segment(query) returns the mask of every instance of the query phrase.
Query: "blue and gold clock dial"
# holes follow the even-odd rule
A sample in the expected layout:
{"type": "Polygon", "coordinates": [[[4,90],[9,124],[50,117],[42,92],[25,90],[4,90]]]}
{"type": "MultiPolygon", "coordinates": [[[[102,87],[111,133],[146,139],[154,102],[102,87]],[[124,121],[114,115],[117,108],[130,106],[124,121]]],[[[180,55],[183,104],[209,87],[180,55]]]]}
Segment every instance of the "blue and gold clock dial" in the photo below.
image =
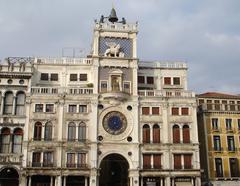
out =
{"type": "Polygon", "coordinates": [[[126,129],[127,125],[127,121],[125,116],[121,113],[116,111],[114,111],[106,114],[103,120],[103,126],[105,130],[106,131],[111,134],[116,135],[123,133],[126,129]]]}

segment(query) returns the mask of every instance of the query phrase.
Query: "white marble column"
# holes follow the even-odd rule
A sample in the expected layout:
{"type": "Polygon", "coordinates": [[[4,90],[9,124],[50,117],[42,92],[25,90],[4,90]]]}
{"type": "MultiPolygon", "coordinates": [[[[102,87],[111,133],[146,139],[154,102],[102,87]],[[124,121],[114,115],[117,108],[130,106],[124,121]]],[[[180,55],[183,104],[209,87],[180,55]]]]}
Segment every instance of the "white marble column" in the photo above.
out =
{"type": "Polygon", "coordinates": [[[4,98],[6,97],[2,96],[1,103],[1,112],[0,110],[1,115],[3,115],[4,105],[4,98]]]}
{"type": "Polygon", "coordinates": [[[63,177],[63,186],[66,186],[66,178],[68,177],[64,176],[63,177]]]}
{"type": "Polygon", "coordinates": [[[28,186],[31,186],[31,176],[29,176],[28,181],[28,186]]]}
{"type": "Polygon", "coordinates": [[[16,112],[16,96],[14,96],[13,99],[13,104],[12,111],[12,115],[15,115],[16,114],[15,110],[16,112]]]}
{"type": "Polygon", "coordinates": [[[165,186],[170,186],[170,177],[166,177],[165,180],[165,186]]]}
{"type": "Polygon", "coordinates": [[[51,176],[50,179],[50,186],[53,186],[53,176],[51,176]]]}
{"type": "Polygon", "coordinates": [[[23,176],[22,175],[19,181],[19,186],[26,186],[27,184],[27,177],[23,176]]]}

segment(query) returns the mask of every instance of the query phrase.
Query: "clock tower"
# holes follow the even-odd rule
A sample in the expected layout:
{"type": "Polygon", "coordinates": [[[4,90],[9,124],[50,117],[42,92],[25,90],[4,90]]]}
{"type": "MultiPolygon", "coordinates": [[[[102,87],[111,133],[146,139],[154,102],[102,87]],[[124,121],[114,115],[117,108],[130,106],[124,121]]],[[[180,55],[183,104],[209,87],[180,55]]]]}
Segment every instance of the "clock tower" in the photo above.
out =
{"type": "Polygon", "coordinates": [[[137,81],[138,60],[137,55],[137,23],[132,24],[127,22],[125,18],[118,19],[117,14],[113,7],[109,16],[101,16],[100,20],[95,22],[92,50],[92,55],[93,63],[98,73],[98,75],[94,82],[98,85],[96,92],[99,94],[98,101],[97,136],[98,144],[97,148],[98,150],[97,155],[99,175],[99,185],[105,185],[108,183],[114,183],[118,182],[115,177],[107,174],[109,171],[115,174],[121,172],[121,176],[127,175],[119,180],[120,185],[127,185],[130,181],[134,186],[139,184],[138,176],[139,178],[138,168],[139,156],[138,143],[139,145],[138,106],[137,81]],[[116,172],[113,170],[119,165],[118,171],[116,172]],[[113,159],[119,159],[118,163],[111,160],[113,159]]]}

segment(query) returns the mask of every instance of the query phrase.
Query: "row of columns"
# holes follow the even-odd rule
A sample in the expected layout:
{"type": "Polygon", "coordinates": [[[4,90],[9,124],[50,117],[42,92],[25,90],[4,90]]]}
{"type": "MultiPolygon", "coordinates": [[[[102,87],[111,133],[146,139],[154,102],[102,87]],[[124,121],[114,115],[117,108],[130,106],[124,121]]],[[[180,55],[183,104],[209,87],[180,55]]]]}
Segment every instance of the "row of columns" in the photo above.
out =
{"type": "MultiPolygon", "coordinates": [[[[66,184],[67,176],[50,176],[50,186],[66,186],[66,184]]],[[[32,177],[30,176],[28,177],[24,178],[26,179],[22,178],[19,184],[19,186],[32,186],[32,177]]],[[[85,177],[85,186],[88,186],[88,177],[85,177]]]]}

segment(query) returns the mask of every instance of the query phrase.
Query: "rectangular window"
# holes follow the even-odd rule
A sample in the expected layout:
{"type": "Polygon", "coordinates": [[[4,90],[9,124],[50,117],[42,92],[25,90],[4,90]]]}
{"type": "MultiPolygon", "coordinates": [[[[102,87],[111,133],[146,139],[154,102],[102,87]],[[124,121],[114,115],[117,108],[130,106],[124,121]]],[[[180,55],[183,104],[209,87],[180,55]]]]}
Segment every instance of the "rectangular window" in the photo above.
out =
{"type": "Polygon", "coordinates": [[[237,119],[238,126],[238,130],[240,130],[240,119],[237,119]]]}
{"type": "Polygon", "coordinates": [[[56,73],[52,73],[50,77],[50,80],[53,81],[58,81],[58,74],[56,73]]]}
{"type": "Polygon", "coordinates": [[[171,77],[164,77],[164,85],[171,85],[171,77]]]}
{"type": "Polygon", "coordinates": [[[138,76],[138,83],[140,84],[144,84],[145,82],[145,77],[143,76],[138,76]]]}
{"type": "Polygon", "coordinates": [[[228,150],[229,151],[235,151],[235,145],[234,140],[234,136],[227,136],[228,150]]]}
{"type": "Polygon", "coordinates": [[[53,167],[53,152],[44,152],[43,155],[43,166],[46,167],[53,167]]]}
{"type": "Polygon", "coordinates": [[[69,107],[68,112],[72,113],[76,113],[77,111],[77,105],[69,105],[69,107]]]}
{"type": "Polygon", "coordinates": [[[215,162],[216,172],[216,177],[223,177],[223,173],[222,160],[221,158],[215,158],[215,162]]]}
{"type": "Polygon", "coordinates": [[[123,84],[124,92],[129,93],[130,93],[130,82],[124,82],[123,84]]]}
{"type": "Polygon", "coordinates": [[[189,108],[181,108],[182,115],[189,115],[189,108]]]}
{"type": "Polygon", "coordinates": [[[88,79],[88,78],[87,74],[80,74],[80,76],[79,80],[82,81],[87,81],[88,79]]]}
{"type": "Polygon", "coordinates": [[[240,101],[237,101],[237,110],[240,111],[240,101]]]}
{"type": "Polygon", "coordinates": [[[154,169],[161,169],[161,154],[153,154],[153,165],[154,169]]]}
{"type": "Polygon", "coordinates": [[[212,100],[207,100],[207,110],[212,110],[213,109],[212,100]]]}
{"type": "Polygon", "coordinates": [[[225,118],[226,126],[226,130],[232,130],[232,119],[227,118],[226,120],[225,118]]]}
{"type": "Polygon", "coordinates": [[[173,80],[173,84],[176,85],[180,85],[180,78],[178,77],[174,77],[173,80]]]}
{"type": "Polygon", "coordinates": [[[199,99],[199,105],[205,104],[204,103],[204,99],[199,99]]]}
{"type": "Polygon", "coordinates": [[[222,103],[225,111],[229,110],[228,109],[228,105],[226,100],[223,100],[222,103]]]}
{"type": "Polygon", "coordinates": [[[77,74],[70,74],[70,81],[77,81],[77,74]]]}
{"type": "Polygon", "coordinates": [[[148,75],[147,80],[147,84],[154,84],[154,77],[149,77],[148,75]]]}
{"type": "Polygon", "coordinates": [[[179,154],[174,154],[174,169],[182,169],[181,162],[181,155],[179,154]]]}
{"type": "Polygon", "coordinates": [[[41,152],[33,152],[32,157],[32,167],[41,167],[41,161],[40,163],[41,159],[41,152]]]}
{"type": "Polygon", "coordinates": [[[152,107],[152,115],[159,115],[159,107],[152,107]]]}
{"type": "Polygon", "coordinates": [[[214,100],[215,108],[215,110],[220,110],[220,101],[218,100],[214,100]]]}
{"type": "Polygon", "coordinates": [[[53,112],[54,110],[54,104],[46,104],[46,112],[53,112]]]}
{"type": "Polygon", "coordinates": [[[40,80],[44,81],[48,81],[48,73],[41,73],[41,75],[40,80]]]}
{"type": "Polygon", "coordinates": [[[172,107],[172,115],[179,115],[179,108],[177,107],[172,107]]]}
{"type": "Polygon", "coordinates": [[[79,113],[87,113],[87,105],[79,105],[79,113]]]}
{"type": "Polygon", "coordinates": [[[142,114],[145,115],[149,115],[150,114],[149,110],[150,111],[149,107],[142,107],[142,114]]]}
{"type": "Polygon", "coordinates": [[[35,112],[43,112],[43,104],[35,104],[35,112]]]}
{"type": "Polygon", "coordinates": [[[219,129],[218,124],[218,118],[212,118],[212,130],[218,130],[219,129]]]}
{"type": "Polygon", "coordinates": [[[238,159],[236,158],[231,158],[229,159],[230,171],[231,177],[239,177],[239,168],[238,159]]]}
{"type": "Polygon", "coordinates": [[[67,153],[67,167],[75,167],[76,166],[75,161],[75,153],[67,153]]]}
{"type": "Polygon", "coordinates": [[[84,153],[78,153],[77,156],[77,167],[80,168],[85,168],[86,166],[86,154],[84,153]]]}
{"type": "Polygon", "coordinates": [[[235,111],[235,101],[230,101],[230,111],[235,111]]]}
{"type": "Polygon", "coordinates": [[[149,154],[143,154],[143,168],[146,169],[150,169],[151,167],[151,155],[149,154]]]}
{"type": "Polygon", "coordinates": [[[220,136],[213,136],[213,138],[214,142],[213,140],[214,146],[214,150],[217,151],[221,151],[221,145],[220,136]]]}
{"type": "Polygon", "coordinates": [[[101,81],[100,85],[101,91],[102,92],[107,92],[107,81],[101,81]]]}
{"type": "Polygon", "coordinates": [[[184,169],[192,169],[192,155],[190,154],[185,154],[183,155],[184,159],[184,169]]]}

